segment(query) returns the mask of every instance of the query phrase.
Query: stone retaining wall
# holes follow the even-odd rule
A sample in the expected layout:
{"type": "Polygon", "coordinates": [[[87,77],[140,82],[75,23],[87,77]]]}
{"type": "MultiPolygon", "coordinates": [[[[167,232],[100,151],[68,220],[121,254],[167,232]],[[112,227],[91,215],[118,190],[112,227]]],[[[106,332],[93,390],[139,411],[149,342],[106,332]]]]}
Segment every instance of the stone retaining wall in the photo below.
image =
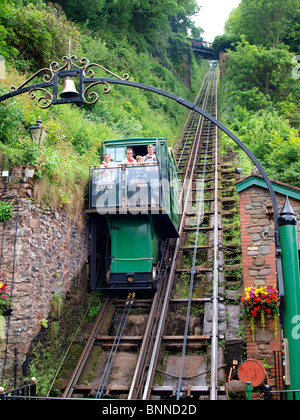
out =
{"type": "Polygon", "coordinates": [[[84,266],[89,254],[89,234],[86,216],[83,211],[76,221],[71,220],[62,209],[50,210],[36,203],[33,199],[33,191],[32,172],[26,168],[18,167],[10,180],[6,195],[2,181],[1,201],[5,198],[13,204],[13,217],[6,223],[0,221],[0,239],[1,255],[0,280],[7,285],[9,295],[12,290],[12,313],[10,317],[5,317],[6,324],[5,329],[7,335],[1,342],[0,368],[2,373],[5,366],[4,377],[8,379],[12,377],[15,348],[18,356],[17,361],[20,368],[32,341],[42,327],[41,321],[47,318],[51,309],[51,301],[54,294],[64,296],[69,289],[74,277],[78,275],[84,266]]]}

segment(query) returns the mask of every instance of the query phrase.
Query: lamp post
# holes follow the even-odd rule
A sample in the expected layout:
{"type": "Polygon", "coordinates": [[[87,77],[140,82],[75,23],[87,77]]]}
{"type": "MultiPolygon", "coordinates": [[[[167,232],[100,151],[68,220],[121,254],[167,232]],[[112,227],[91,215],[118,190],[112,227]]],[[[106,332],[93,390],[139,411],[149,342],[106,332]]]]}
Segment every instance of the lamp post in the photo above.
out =
{"type": "Polygon", "coordinates": [[[35,125],[29,128],[30,133],[33,143],[37,144],[41,147],[42,147],[45,141],[47,135],[47,131],[45,130],[40,117],[39,117],[35,125]]]}

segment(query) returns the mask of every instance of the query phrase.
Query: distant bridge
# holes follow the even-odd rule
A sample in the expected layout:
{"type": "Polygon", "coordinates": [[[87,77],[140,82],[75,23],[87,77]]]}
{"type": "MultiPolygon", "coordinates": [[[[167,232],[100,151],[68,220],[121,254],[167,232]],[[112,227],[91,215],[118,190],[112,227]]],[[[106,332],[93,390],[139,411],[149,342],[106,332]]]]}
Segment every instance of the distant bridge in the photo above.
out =
{"type": "Polygon", "coordinates": [[[196,39],[189,39],[190,43],[191,41],[193,52],[194,50],[195,55],[199,55],[208,60],[214,60],[215,58],[215,56],[212,49],[212,43],[196,39]]]}

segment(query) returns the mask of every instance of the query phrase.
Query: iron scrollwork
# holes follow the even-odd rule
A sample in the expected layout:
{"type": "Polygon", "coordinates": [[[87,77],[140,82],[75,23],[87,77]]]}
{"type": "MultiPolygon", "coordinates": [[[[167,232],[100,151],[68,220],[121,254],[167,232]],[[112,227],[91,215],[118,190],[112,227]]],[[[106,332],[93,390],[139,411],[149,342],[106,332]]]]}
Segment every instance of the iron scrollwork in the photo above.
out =
{"type": "Polygon", "coordinates": [[[37,87],[38,88],[31,89],[28,94],[29,98],[33,101],[36,97],[35,91],[42,91],[44,92],[44,96],[39,97],[37,100],[37,105],[42,109],[46,109],[50,107],[52,105],[53,101],[53,95],[47,90],[45,88],[37,87]]]}
{"type": "MultiPolygon", "coordinates": [[[[85,103],[89,104],[93,104],[97,102],[99,98],[98,92],[93,91],[88,94],[89,101],[86,97],[87,92],[92,88],[100,84],[105,85],[103,91],[106,95],[111,92],[111,87],[109,83],[101,80],[96,80],[95,82],[91,82],[91,84],[84,89],[83,94],[83,99],[85,103]]],[[[94,63],[88,63],[85,67],[83,73],[83,81],[86,79],[93,79],[95,76],[95,71],[91,67],[97,67],[109,74],[120,80],[128,80],[129,76],[127,73],[123,75],[123,78],[119,76],[102,66],[98,64],[94,63]]]]}
{"type": "Polygon", "coordinates": [[[95,76],[95,69],[99,69],[112,76],[120,80],[128,80],[130,75],[126,74],[121,77],[102,66],[96,63],[90,63],[88,59],[84,57],[79,60],[79,65],[75,62],[78,62],[76,55],[71,55],[71,41],[69,41],[69,55],[63,57],[61,66],[57,61],[53,61],[48,68],[44,68],[39,70],[18,87],[12,86],[10,92],[16,92],[20,91],[20,93],[27,92],[31,100],[37,100],[37,106],[44,110],[52,105],[63,103],[80,103],[95,104],[99,99],[99,94],[91,89],[100,84],[105,85],[103,91],[106,95],[111,92],[111,86],[106,82],[95,76]],[[58,83],[59,79],[64,78],[70,75],[74,76],[80,74],[79,83],[79,97],[75,99],[58,99],[58,83]],[[38,82],[30,86],[28,86],[31,81],[42,77],[42,83],[38,82]],[[42,96],[38,97],[36,91],[42,92],[42,96]]]}
{"type": "MultiPolygon", "coordinates": [[[[19,87],[11,86],[11,92],[16,92],[24,88],[33,80],[41,76],[43,81],[46,86],[52,86],[54,75],[54,71],[52,67],[53,62],[49,68],[45,68],[41,69],[35,73],[23,83],[19,87]]],[[[40,91],[44,92],[44,96],[38,98],[37,103],[40,108],[45,109],[51,106],[53,101],[53,96],[51,92],[44,87],[33,85],[28,94],[30,99],[34,100],[36,97],[35,91],[39,90],[40,91]]]]}

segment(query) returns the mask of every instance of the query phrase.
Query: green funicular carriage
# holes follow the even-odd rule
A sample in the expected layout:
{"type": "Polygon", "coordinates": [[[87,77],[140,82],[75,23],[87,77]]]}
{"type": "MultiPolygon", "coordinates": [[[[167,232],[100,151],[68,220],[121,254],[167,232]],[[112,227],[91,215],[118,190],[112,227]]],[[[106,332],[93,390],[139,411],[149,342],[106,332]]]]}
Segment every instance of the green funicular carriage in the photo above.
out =
{"type": "Polygon", "coordinates": [[[107,141],[103,142],[102,151],[102,161],[105,154],[109,154],[112,160],[109,166],[102,165],[90,167],[89,198],[89,211],[91,226],[91,242],[90,285],[91,289],[102,288],[114,290],[157,289],[157,273],[156,269],[163,243],[169,238],[174,238],[178,237],[177,229],[179,218],[178,185],[177,180],[177,167],[172,149],[168,147],[167,139],[143,138],[145,139],[128,139],[107,141]],[[127,147],[133,148],[135,155],[146,156],[149,143],[155,146],[156,162],[130,165],[122,163],[125,158],[127,147]],[[101,277],[106,279],[106,286],[101,285],[101,277]]]}

